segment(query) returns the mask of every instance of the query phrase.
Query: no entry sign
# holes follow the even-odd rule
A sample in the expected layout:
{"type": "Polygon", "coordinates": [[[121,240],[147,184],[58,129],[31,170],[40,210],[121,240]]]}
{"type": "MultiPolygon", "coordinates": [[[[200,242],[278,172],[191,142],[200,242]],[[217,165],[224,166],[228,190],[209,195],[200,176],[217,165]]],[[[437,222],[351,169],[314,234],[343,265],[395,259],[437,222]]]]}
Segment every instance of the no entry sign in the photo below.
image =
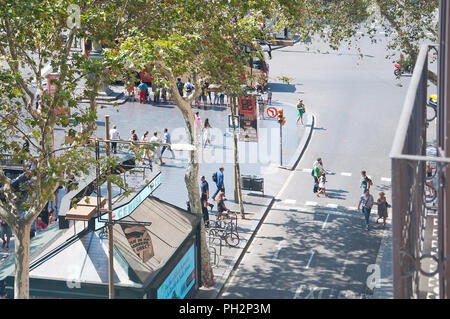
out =
{"type": "Polygon", "coordinates": [[[276,108],[274,107],[270,107],[268,108],[267,108],[266,112],[268,116],[268,117],[273,118],[275,118],[277,116],[278,112],[276,108]]]}

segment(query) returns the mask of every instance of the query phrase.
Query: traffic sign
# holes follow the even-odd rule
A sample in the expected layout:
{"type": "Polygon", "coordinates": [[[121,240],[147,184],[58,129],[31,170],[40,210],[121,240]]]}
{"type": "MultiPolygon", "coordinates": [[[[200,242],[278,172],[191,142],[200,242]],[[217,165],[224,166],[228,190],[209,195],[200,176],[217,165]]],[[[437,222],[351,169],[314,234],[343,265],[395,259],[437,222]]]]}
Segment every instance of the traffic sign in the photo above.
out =
{"type": "Polygon", "coordinates": [[[269,107],[266,112],[269,117],[271,118],[275,118],[277,116],[278,112],[276,108],[274,107],[269,107]]]}
{"type": "MultiPolygon", "coordinates": [[[[232,115],[228,115],[228,127],[231,129],[233,129],[233,126],[232,115]]],[[[239,120],[239,116],[235,115],[234,118],[235,126],[238,130],[239,126],[240,128],[239,123],[240,125],[239,120]]]]}

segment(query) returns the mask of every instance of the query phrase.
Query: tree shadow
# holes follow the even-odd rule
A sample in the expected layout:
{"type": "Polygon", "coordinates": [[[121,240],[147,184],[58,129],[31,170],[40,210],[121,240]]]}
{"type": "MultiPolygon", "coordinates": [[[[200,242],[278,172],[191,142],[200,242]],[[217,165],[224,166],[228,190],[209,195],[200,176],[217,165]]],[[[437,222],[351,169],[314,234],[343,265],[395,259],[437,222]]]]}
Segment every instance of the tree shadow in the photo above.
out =
{"type": "Polygon", "coordinates": [[[292,93],[296,91],[296,87],[294,85],[290,85],[282,83],[269,83],[268,85],[273,93],[274,92],[283,92],[292,93]]]}
{"type": "Polygon", "coordinates": [[[348,193],[348,191],[332,189],[327,189],[326,192],[328,196],[328,198],[333,199],[344,200],[346,199],[346,195],[344,194],[348,193]]]}

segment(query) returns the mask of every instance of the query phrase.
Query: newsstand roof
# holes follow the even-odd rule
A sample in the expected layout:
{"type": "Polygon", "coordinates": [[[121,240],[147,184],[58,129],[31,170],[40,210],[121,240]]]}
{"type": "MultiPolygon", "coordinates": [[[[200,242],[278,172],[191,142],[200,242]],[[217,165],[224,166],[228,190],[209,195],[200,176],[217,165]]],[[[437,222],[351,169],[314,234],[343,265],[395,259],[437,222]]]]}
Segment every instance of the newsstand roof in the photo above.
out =
{"type": "MultiPolygon", "coordinates": [[[[121,224],[115,224],[113,237],[114,241],[114,276],[116,285],[140,288],[155,276],[177,249],[189,235],[200,218],[187,212],[180,208],[153,197],[148,197],[136,208],[132,214],[122,219],[121,222],[129,222],[129,225],[135,226],[137,222],[152,223],[148,226],[144,226],[150,238],[153,249],[153,256],[144,262],[142,258],[134,251],[125,234],[121,224]]],[[[44,279],[76,282],[96,284],[108,284],[108,241],[100,230],[90,232],[65,247],[55,252],[52,257],[45,260],[36,267],[30,271],[30,277],[44,279]]]]}

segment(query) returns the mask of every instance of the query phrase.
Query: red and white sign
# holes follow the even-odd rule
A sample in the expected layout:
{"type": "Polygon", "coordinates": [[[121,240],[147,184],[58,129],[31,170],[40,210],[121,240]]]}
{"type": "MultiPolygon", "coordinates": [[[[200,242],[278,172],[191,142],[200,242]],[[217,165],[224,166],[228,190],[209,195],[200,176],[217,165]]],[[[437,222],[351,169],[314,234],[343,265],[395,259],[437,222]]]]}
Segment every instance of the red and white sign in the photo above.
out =
{"type": "Polygon", "coordinates": [[[256,99],[253,97],[239,97],[239,111],[241,115],[254,116],[256,115],[256,99]]]}
{"type": "Polygon", "coordinates": [[[270,107],[268,108],[267,108],[266,112],[269,118],[275,118],[278,114],[278,112],[276,108],[274,107],[270,107]]]}

